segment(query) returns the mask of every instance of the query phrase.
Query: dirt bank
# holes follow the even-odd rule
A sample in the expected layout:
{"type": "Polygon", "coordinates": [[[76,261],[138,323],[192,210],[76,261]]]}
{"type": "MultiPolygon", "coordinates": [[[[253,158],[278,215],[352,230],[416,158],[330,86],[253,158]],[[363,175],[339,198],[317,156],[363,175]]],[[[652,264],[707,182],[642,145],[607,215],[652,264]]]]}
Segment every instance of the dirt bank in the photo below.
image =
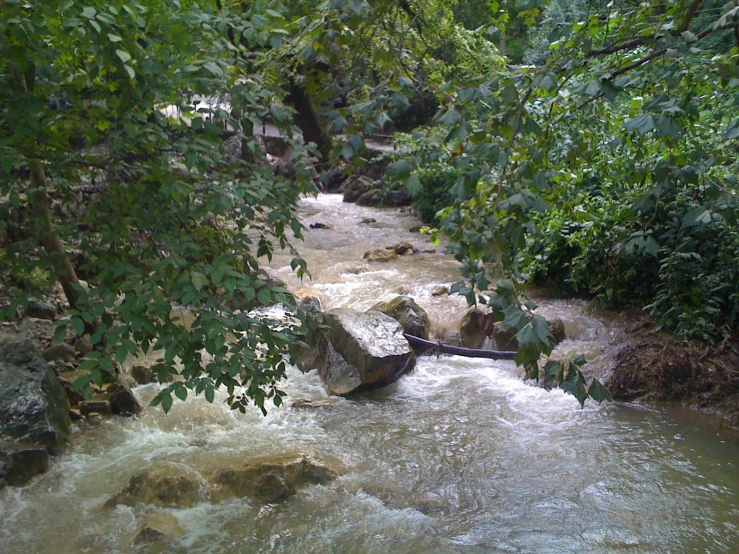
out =
{"type": "Polygon", "coordinates": [[[655,402],[671,402],[680,403],[688,407],[711,413],[728,420],[734,425],[739,425],[739,345],[726,342],[716,347],[699,346],[650,329],[647,325],[641,324],[629,330],[630,339],[616,357],[614,368],[607,385],[615,400],[655,402]]]}

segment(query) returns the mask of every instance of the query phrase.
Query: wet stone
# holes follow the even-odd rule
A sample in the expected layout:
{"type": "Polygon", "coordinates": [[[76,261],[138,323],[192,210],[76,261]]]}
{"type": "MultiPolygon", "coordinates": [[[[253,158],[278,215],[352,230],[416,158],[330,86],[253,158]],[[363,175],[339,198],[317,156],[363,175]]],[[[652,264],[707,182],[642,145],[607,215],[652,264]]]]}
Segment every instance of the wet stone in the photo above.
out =
{"type": "Polygon", "coordinates": [[[71,345],[64,343],[61,344],[53,345],[43,351],[43,358],[47,361],[57,360],[65,362],[73,362],[76,358],[76,351],[71,345]]]}
{"type": "Polygon", "coordinates": [[[83,416],[87,416],[93,412],[98,414],[111,415],[112,411],[110,402],[107,400],[87,400],[79,402],[79,407],[80,412],[83,416]]]}
{"type": "Polygon", "coordinates": [[[157,380],[156,376],[151,367],[142,365],[134,365],[131,369],[131,376],[138,384],[143,385],[155,382],[157,380]]]}
{"type": "Polygon", "coordinates": [[[30,317],[54,321],[56,318],[56,310],[53,304],[50,302],[42,300],[32,300],[28,303],[27,314],[30,317]]]}
{"type": "Polygon", "coordinates": [[[161,542],[165,542],[185,534],[176,517],[170,513],[165,511],[157,510],[146,514],[138,528],[136,536],[134,540],[134,544],[161,542]]]}

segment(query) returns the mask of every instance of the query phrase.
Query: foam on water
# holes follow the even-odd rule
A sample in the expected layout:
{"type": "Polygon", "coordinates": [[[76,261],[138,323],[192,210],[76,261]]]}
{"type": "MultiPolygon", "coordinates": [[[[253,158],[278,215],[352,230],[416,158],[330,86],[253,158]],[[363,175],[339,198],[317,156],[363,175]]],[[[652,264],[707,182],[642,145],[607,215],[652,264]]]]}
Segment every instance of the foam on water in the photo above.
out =
{"type": "MultiPolygon", "coordinates": [[[[0,551],[4,553],[55,552],[321,553],[336,552],[470,553],[475,552],[727,552],[739,550],[739,437],[710,419],[703,420],[676,410],[588,402],[583,409],[572,396],[522,381],[512,362],[443,356],[419,358],[416,369],[391,386],[351,399],[328,397],[315,371],[303,374],[291,367],[282,388],[289,394],[283,406],[269,408],[266,418],[255,408],[242,415],[225,406],[226,393],[220,390],[213,405],[198,397],[175,402],[169,415],[150,407],[137,419],[111,418],[98,427],[76,431],[72,450],[56,459],[49,472],[26,487],[0,490],[0,551]],[[205,474],[220,459],[253,457],[302,449],[338,458],[349,470],[330,485],[309,487],[285,502],[265,506],[243,499],[170,510],[187,533],[166,545],[132,545],[140,521],[150,506],[103,508],[104,502],[123,488],[137,471],[162,462],[176,462],[205,474]],[[322,407],[298,408],[307,399],[322,407]]],[[[433,248],[426,237],[407,231],[418,222],[407,214],[343,204],[338,196],[305,199],[301,212],[304,224],[322,221],[333,229],[307,229],[302,251],[314,276],[302,283],[289,272],[289,256],[276,253],[271,270],[295,289],[309,287],[320,294],[325,308],[350,307],[365,309],[402,291],[411,294],[429,313],[437,329],[456,329],[466,307],[461,297],[431,297],[433,287],[458,281],[458,263],[441,253],[407,256],[386,264],[366,263],[362,253],[406,240],[423,249],[433,248]],[[368,216],[377,223],[360,224],[368,216]]],[[[618,321],[588,314],[580,301],[551,301],[537,298],[544,316],[562,318],[569,337],[558,350],[586,352],[596,375],[606,372],[613,345],[621,336],[618,321]]],[[[137,386],[134,393],[146,404],[159,392],[160,385],[137,386]]],[[[286,313],[279,305],[263,313],[279,320],[286,313]]]]}

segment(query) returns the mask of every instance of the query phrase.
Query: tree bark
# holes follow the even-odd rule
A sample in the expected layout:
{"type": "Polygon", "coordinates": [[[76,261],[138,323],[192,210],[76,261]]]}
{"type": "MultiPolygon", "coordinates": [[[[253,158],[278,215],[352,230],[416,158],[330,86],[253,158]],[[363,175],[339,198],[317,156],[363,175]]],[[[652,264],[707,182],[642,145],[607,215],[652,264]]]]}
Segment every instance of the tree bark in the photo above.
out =
{"type": "Polygon", "coordinates": [[[444,353],[467,357],[507,360],[513,360],[518,352],[506,351],[497,351],[472,349],[447,345],[440,343],[435,343],[412,335],[404,334],[406,339],[414,350],[417,350],[424,354],[431,353],[444,353]]]}
{"type": "Polygon", "coordinates": [[[298,84],[293,81],[289,87],[289,94],[287,99],[293,106],[297,112],[295,120],[303,135],[305,143],[311,142],[315,143],[321,158],[320,162],[327,162],[330,156],[333,146],[332,139],[321,122],[314,101],[302,85],[298,84]]]}
{"type": "Polygon", "coordinates": [[[79,281],[74,268],[59,238],[54,229],[51,212],[50,203],[47,191],[47,183],[44,170],[38,161],[29,161],[32,190],[31,198],[36,207],[38,218],[42,226],[40,239],[44,248],[49,255],[57,255],[61,261],[61,267],[55,267],[55,273],[61,285],[67,299],[72,309],[79,309],[79,293],[75,286],[79,287],[79,281]]]}

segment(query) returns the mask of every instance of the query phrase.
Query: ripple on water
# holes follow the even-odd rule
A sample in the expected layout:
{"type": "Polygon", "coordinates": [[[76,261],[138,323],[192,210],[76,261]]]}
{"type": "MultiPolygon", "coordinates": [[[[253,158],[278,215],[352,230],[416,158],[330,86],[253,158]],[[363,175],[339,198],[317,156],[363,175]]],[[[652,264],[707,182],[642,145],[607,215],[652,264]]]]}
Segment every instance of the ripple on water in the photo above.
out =
{"type": "MultiPolygon", "coordinates": [[[[150,408],[136,420],[113,419],[84,433],[77,433],[73,449],[56,460],[50,471],[27,487],[0,490],[0,552],[7,553],[45,552],[52,543],[56,552],[131,552],[138,522],[148,507],[101,508],[138,470],[162,462],[178,462],[203,472],[218,458],[249,457],[299,449],[337,457],[350,469],[330,485],[311,487],[284,503],[261,506],[244,499],[171,510],[187,534],[165,547],[137,547],[138,552],[252,553],[401,552],[408,554],[518,552],[739,552],[739,437],[709,419],[701,420],[667,408],[588,403],[583,410],[572,396],[523,383],[511,362],[441,356],[420,358],[415,371],[390,387],[351,399],[337,398],[316,408],[292,408],[297,400],[328,398],[315,371],[304,375],[292,368],[284,387],[290,398],[263,418],[257,409],[241,414],[226,408],[222,391],[212,406],[200,398],[175,403],[169,416],[150,408]]],[[[407,214],[343,204],[337,195],[306,199],[300,213],[305,224],[319,221],[333,226],[328,230],[307,229],[303,252],[315,274],[303,284],[289,272],[289,255],[275,254],[273,271],[293,288],[312,287],[328,308],[351,306],[365,309],[406,289],[429,312],[437,328],[454,329],[467,307],[461,297],[431,297],[433,286],[458,281],[458,263],[441,253],[406,257],[385,265],[363,262],[363,251],[405,241],[431,248],[427,238],[406,230],[417,222],[407,214]],[[378,220],[370,226],[358,223],[367,216],[378,220]]],[[[561,317],[570,336],[558,350],[586,352],[596,375],[602,375],[620,332],[618,323],[587,312],[583,302],[538,300],[545,317],[561,317]]],[[[158,384],[135,388],[135,393],[146,404],[160,391],[158,384]]]]}

